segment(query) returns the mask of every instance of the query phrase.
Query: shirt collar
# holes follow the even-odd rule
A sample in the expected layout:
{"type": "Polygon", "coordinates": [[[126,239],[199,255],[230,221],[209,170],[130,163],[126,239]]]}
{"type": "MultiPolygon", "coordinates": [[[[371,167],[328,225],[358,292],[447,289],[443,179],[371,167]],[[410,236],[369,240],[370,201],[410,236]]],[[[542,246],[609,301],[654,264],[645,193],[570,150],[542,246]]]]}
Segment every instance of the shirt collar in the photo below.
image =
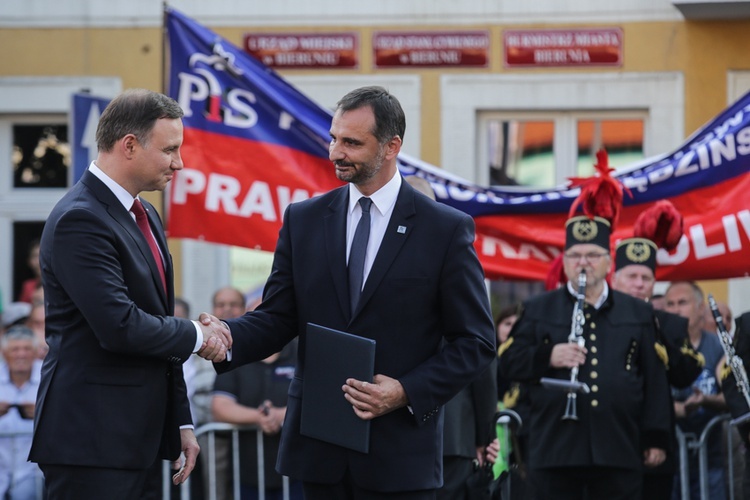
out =
{"type": "MultiPolygon", "coordinates": [[[[401,186],[402,180],[401,176],[397,171],[387,183],[369,197],[381,215],[388,213],[394,206],[401,186]]],[[[353,183],[349,183],[349,215],[352,214],[360,198],[364,196],[353,183]]]]}
{"type": "Polygon", "coordinates": [[[129,192],[110,177],[93,162],[92,162],[89,167],[90,172],[104,183],[117,198],[127,211],[130,211],[135,200],[129,192]]]}
{"type": "MultiPolygon", "coordinates": [[[[603,283],[603,287],[602,292],[600,296],[593,305],[594,309],[599,309],[606,301],[609,295],[609,288],[606,279],[603,283]]],[[[573,298],[576,298],[578,294],[573,285],[569,280],[567,286],[568,291],[573,298]]]]}

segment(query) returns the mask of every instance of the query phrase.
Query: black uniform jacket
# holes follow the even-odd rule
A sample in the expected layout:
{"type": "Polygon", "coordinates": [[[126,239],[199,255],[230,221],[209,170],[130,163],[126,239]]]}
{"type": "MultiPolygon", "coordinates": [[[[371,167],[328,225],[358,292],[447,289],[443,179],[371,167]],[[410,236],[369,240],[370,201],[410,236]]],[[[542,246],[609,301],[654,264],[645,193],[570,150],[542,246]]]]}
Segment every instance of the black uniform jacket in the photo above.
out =
{"type": "MultiPolygon", "coordinates": [[[[733,418],[741,417],[750,412],[750,408],[746,398],[738,386],[736,377],[729,367],[725,364],[722,373],[722,390],[725,396],[725,399],[733,418]]],[[[733,344],[736,355],[740,357],[743,366],[746,372],[750,366],[750,312],[746,312],[739,317],[736,321],[733,344]]],[[[739,426],[740,434],[747,445],[750,445],[748,438],[750,434],[750,421],[746,421],[739,426]]]]}
{"type": "Polygon", "coordinates": [[[669,437],[669,390],[664,365],[658,358],[655,349],[655,332],[652,309],[644,302],[612,290],[604,304],[597,310],[586,304],[584,334],[588,352],[585,363],[579,368],[578,380],[589,385],[591,393],[577,395],[577,421],[561,420],[566,408],[567,392],[542,387],[538,382],[543,377],[570,380],[570,369],[554,369],[549,366],[553,345],[569,341],[574,300],[566,287],[529,299],[511,334],[510,344],[503,352],[500,364],[503,376],[528,383],[531,408],[528,426],[529,436],[529,465],[533,468],[604,466],[638,469],[642,467],[642,451],[647,448],[667,449],[669,437]]]}

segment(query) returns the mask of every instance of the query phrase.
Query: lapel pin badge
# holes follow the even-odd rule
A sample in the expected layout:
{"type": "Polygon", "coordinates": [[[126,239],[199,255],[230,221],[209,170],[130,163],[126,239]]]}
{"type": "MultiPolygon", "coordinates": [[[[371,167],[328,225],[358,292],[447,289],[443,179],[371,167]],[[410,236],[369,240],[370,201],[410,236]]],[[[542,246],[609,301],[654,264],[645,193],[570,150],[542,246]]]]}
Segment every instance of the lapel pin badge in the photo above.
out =
{"type": "Polygon", "coordinates": [[[405,234],[406,232],[406,228],[407,227],[399,225],[401,226],[398,226],[397,231],[400,234],[405,234]]]}

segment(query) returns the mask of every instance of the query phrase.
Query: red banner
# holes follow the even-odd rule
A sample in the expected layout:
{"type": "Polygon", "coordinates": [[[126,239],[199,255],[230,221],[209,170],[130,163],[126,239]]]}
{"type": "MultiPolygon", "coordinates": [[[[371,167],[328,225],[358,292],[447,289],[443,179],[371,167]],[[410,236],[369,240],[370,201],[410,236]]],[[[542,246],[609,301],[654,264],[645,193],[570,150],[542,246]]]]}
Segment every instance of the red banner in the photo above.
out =
{"type": "MultiPolygon", "coordinates": [[[[184,170],[177,174],[170,189],[167,223],[171,237],[183,237],[273,251],[285,209],[290,204],[340,186],[327,155],[331,113],[308,99],[269,68],[190,19],[170,10],[169,24],[171,68],[170,93],[185,111],[184,170]]],[[[685,218],[685,234],[674,253],[658,252],[658,279],[712,279],[747,276],[750,270],[750,92],[719,114],[674,151],[619,170],[614,174],[633,194],[626,201],[613,241],[632,236],[632,226],[639,213],[661,199],[670,199],[685,218]]],[[[402,176],[416,175],[429,180],[438,200],[473,216],[477,227],[476,247],[488,278],[544,280],[551,262],[561,250],[564,240],[564,224],[571,202],[580,192],[563,186],[553,189],[481,187],[403,153],[398,160],[402,176]]]]}
{"type": "Polygon", "coordinates": [[[567,30],[551,29],[529,30],[507,30],[503,31],[504,63],[505,67],[516,67],[583,66],[622,66],[622,30],[618,28],[601,28],[599,29],[577,29],[567,30]]]}
{"type": "Polygon", "coordinates": [[[187,236],[194,239],[269,251],[274,251],[285,208],[292,202],[301,201],[339,186],[341,182],[336,178],[330,161],[311,156],[296,149],[185,128],[182,157],[189,160],[189,167],[175,174],[170,191],[170,211],[168,236],[187,236]],[[249,157],[255,166],[252,173],[248,173],[246,163],[249,157]]]}
{"type": "Polygon", "coordinates": [[[489,32],[481,30],[445,32],[384,32],[376,33],[373,37],[373,46],[375,65],[382,68],[393,67],[440,67],[457,66],[486,67],[488,63],[489,43],[489,32]]]}
{"type": "MultiPolygon", "coordinates": [[[[658,258],[657,279],[667,281],[731,278],[750,274],[750,173],[712,186],[688,192],[669,199],[684,216],[684,234],[678,247],[671,253],[659,249],[658,258]]],[[[560,252],[565,236],[564,225],[568,214],[524,214],[483,216],[476,218],[477,236],[475,246],[488,276],[510,279],[545,279],[550,264],[560,252]]],[[[618,241],[633,236],[632,226],[644,206],[625,206],[612,239],[611,247],[613,252],[618,241]]]]}
{"type": "Polygon", "coordinates": [[[284,68],[356,68],[358,64],[358,35],[354,33],[319,33],[301,34],[285,33],[283,34],[247,34],[244,38],[244,45],[247,52],[269,67],[284,68]]]}

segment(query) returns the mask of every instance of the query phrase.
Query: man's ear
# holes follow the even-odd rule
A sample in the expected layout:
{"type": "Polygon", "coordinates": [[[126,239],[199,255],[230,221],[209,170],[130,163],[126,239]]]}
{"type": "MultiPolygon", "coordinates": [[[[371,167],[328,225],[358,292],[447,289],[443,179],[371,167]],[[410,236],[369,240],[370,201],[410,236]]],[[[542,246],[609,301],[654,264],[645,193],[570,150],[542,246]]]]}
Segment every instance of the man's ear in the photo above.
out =
{"type": "Polygon", "coordinates": [[[131,159],[135,153],[135,150],[138,145],[138,141],[134,134],[128,134],[122,138],[118,141],[118,145],[121,149],[126,159],[131,159]]]}
{"type": "Polygon", "coordinates": [[[394,158],[399,154],[402,144],[402,140],[399,135],[395,135],[386,145],[387,149],[386,150],[386,159],[390,160],[394,158]]]}

